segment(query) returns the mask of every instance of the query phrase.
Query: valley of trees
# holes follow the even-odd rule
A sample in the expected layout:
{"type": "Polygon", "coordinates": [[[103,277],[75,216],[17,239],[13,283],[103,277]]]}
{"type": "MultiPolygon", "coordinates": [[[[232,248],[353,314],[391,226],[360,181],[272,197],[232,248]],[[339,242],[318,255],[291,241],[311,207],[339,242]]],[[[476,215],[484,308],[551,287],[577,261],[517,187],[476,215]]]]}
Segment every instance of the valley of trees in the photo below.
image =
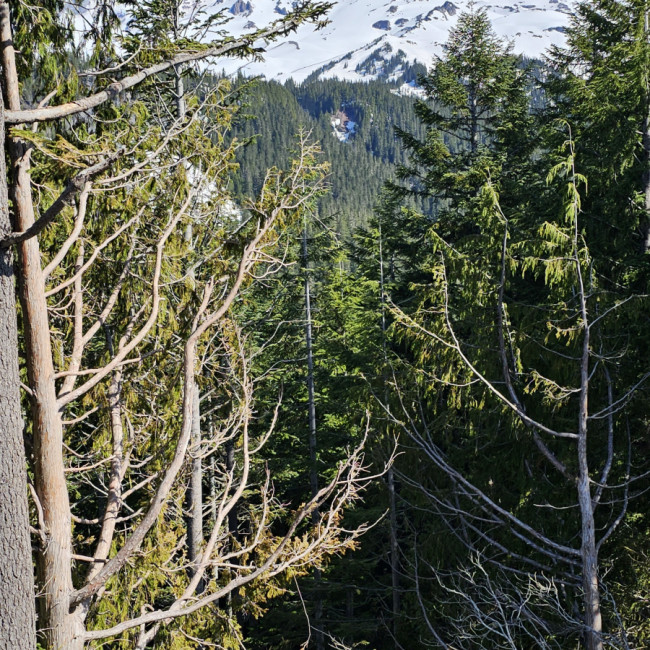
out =
{"type": "MultiPolygon", "coordinates": [[[[522,60],[496,36],[480,8],[461,14],[441,55],[427,69],[391,52],[380,79],[361,84],[312,76],[300,84],[227,77],[219,72],[223,56],[260,57],[259,42],[272,43],[304,25],[326,21],[329,2],[300,2],[277,22],[234,39],[225,14],[207,15],[193,1],[149,0],[122,2],[127,21],[108,0],[90,3],[74,22],[63,0],[0,1],[3,167],[0,179],[0,646],[19,650],[100,648],[405,649],[640,649],[650,645],[650,418],[647,407],[650,377],[650,1],[600,0],[578,4],[565,44],[540,61],[522,60]],[[336,115],[356,125],[347,138],[333,137],[336,115]],[[405,81],[423,89],[419,97],[400,92],[405,81]]],[[[376,71],[377,54],[363,64],[376,71]]]]}

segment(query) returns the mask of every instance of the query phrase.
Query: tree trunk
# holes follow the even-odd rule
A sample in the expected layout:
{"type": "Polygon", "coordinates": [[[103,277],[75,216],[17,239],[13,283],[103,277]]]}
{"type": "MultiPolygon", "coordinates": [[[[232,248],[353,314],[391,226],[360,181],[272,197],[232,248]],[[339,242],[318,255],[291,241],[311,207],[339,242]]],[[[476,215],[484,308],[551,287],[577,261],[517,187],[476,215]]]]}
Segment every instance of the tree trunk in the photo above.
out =
{"type": "Polygon", "coordinates": [[[597,551],[596,543],[594,513],[594,502],[591,495],[588,456],[589,391],[590,383],[590,333],[585,286],[578,254],[578,214],[576,209],[574,231],[574,253],[579,285],[579,293],[582,322],[584,329],[580,370],[580,396],[578,420],[578,466],[579,470],[577,486],[578,500],[581,516],[581,550],[584,596],[584,602],[587,650],[603,650],[602,633],[603,629],[600,602],[597,551]]]}
{"type": "MultiPolygon", "coordinates": [[[[38,239],[33,237],[18,246],[18,275],[23,317],[28,378],[31,391],[31,411],[34,439],[34,462],[35,486],[42,510],[45,542],[38,558],[39,589],[41,593],[41,616],[38,625],[43,632],[48,648],[72,650],[81,649],[83,644],[80,640],[83,628],[80,616],[69,614],[70,597],[73,591],[71,571],[71,518],[62,451],[63,425],[57,402],[47,308],[38,239]]],[[[26,231],[35,221],[29,172],[30,160],[30,147],[20,139],[12,138],[9,142],[12,182],[11,190],[15,213],[15,228],[19,231],[26,231]]],[[[0,2],[0,26],[4,82],[9,108],[15,111],[20,110],[20,95],[8,6],[6,2],[0,2]]]]}
{"type": "MultiPolygon", "coordinates": [[[[0,249],[0,546],[3,555],[0,564],[0,611],[5,613],[0,619],[0,647],[18,650],[31,650],[36,647],[34,583],[28,509],[26,463],[22,434],[23,430],[19,388],[18,346],[13,256],[11,248],[0,249]]],[[[4,153],[4,119],[0,125],[0,238],[12,232],[8,204],[7,175],[4,153]]],[[[0,113],[4,114],[4,103],[0,93],[0,113]]]]}
{"type": "Polygon", "coordinates": [[[390,523],[390,546],[391,568],[392,611],[392,632],[396,643],[397,631],[400,608],[399,575],[399,547],[397,525],[397,518],[396,495],[394,473],[392,465],[388,470],[387,477],[389,495],[390,523]]]}
{"type": "MultiPolygon", "coordinates": [[[[303,260],[305,271],[304,292],[306,319],[305,324],[305,333],[308,369],[307,383],[308,391],[308,413],[309,435],[308,439],[310,459],[310,479],[311,497],[315,496],[318,492],[316,418],[313,349],[312,322],[309,278],[307,273],[308,269],[307,231],[306,226],[303,235],[303,260]]],[[[314,520],[318,522],[319,516],[318,511],[314,510],[314,520]]]]}
{"type": "Polygon", "coordinates": [[[595,528],[592,510],[592,501],[588,476],[581,476],[578,483],[578,496],[582,519],[582,546],[581,544],[586,633],[586,644],[587,650],[603,650],[602,631],[602,617],[600,607],[598,568],[598,563],[595,536],[595,528]]]}
{"type": "MultiPolygon", "coordinates": [[[[203,498],[202,483],[203,473],[201,453],[201,439],[200,390],[198,384],[194,381],[193,397],[191,421],[191,472],[187,503],[189,513],[187,535],[188,558],[190,563],[190,574],[194,576],[195,566],[199,559],[203,540],[203,498]]],[[[174,68],[175,82],[175,95],[178,118],[182,120],[186,115],[187,111],[183,78],[184,66],[180,65],[174,68]]],[[[185,237],[190,250],[193,250],[193,229],[190,222],[186,227],[185,237]]],[[[179,39],[178,27],[179,23],[179,5],[174,10],[174,39],[179,39]]],[[[202,579],[197,586],[196,593],[201,594],[206,586],[202,579]]],[[[194,270],[189,270],[189,277],[194,280],[194,270]]]]}
{"type": "MultiPolygon", "coordinates": [[[[192,452],[190,487],[188,498],[189,512],[188,539],[188,552],[189,560],[192,566],[191,572],[194,576],[196,562],[200,559],[203,537],[203,506],[202,483],[201,433],[200,418],[200,398],[198,386],[195,382],[193,394],[191,437],[190,443],[192,452]]],[[[197,586],[196,592],[200,594],[204,589],[204,584],[202,580],[197,586]]]]}
{"type": "MultiPolygon", "coordinates": [[[[306,319],[305,324],[305,335],[307,352],[308,372],[307,380],[308,394],[309,451],[310,457],[310,486],[312,499],[318,492],[317,449],[317,440],[313,352],[312,323],[310,289],[308,270],[308,256],[307,227],[305,222],[303,233],[303,262],[305,274],[304,285],[304,292],[306,319]]],[[[323,650],[325,646],[324,641],[324,633],[322,628],[323,604],[321,589],[321,571],[317,568],[314,572],[314,579],[316,590],[314,613],[314,622],[316,645],[317,650],[323,650]]],[[[320,520],[320,513],[316,508],[312,515],[313,522],[317,524],[320,520]]]]}
{"type": "Polygon", "coordinates": [[[599,579],[594,517],[593,513],[594,507],[591,495],[590,480],[588,468],[587,447],[588,397],[589,375],[588,359],[589,339],[588,329],[585,334],[583,345],[583,361],[581,371],[581,382],[582,386],[578,433],[579,433],[578,452],[579,476],[577,486],[579,504],[581,516],[581,550],[584,596],[584,602],[587,650],[603,650],[602,631],[602,617],[600,609],[599,579]]]}
{"type": "Polygon", "coordinates": [[[478,121],[478,101],[476,93],[476,89],[472,86],[470,90],[469,100],[470,106],[470,120],[471,124],[470,137],[470,149],[472,153],[476,153],[479,144],[478,121]]]}

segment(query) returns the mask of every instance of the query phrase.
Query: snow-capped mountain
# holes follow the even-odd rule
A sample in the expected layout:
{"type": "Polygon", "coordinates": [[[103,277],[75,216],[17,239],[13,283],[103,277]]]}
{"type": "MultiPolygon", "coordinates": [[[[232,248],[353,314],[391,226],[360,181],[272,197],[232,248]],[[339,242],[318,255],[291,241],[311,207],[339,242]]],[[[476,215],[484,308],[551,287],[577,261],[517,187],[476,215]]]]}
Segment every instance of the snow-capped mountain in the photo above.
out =
{"type": "MultiPolygon", "coordinates": [[[[217,64],[232,73],[241,68],[246,74],[263,75],[269,79],[284,80],[290,77],[299,82],[320,68],[322,77],[336,77],[353,81],[366,80],[382,75],[383,62],[395,57],[410,62],[417,61],[429,66],[434,55],[441,53],[449,31],[455,24],[460,13],[469,7],[471,0],[340,0],[329,13],[330,24],[316,32],[312,26],[304,26],[282,43],[269,46],[264,62],[225,61],[217,64]]],[[[530,57],[540,57],[550,45],[562,43],[571,12],[570,0],[480,0],[473,3],[476,8],[485,8],[498,35],[512,41],[515,51],[530,57]]],[[[204,0],[203,7],[206,12],[225,10],[233,16],[226,29],[236,34],[265,25],[290,11],[292,0],[204,0]]]]}

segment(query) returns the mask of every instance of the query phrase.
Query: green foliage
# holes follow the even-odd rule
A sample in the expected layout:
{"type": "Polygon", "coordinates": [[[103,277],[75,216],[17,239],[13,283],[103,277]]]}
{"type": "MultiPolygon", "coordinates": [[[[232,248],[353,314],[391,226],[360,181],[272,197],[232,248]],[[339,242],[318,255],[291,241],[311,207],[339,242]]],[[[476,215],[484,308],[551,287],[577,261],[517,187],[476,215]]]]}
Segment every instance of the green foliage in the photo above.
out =
{"type": "Polygon", "coordinates": [[[234,194],[246,194],[259,190],[267,167],[280,155],[289,150],[295,131],[301,126],[306,127],[320,144],[330,164],[330,192],[319,200],[319,214],[327,220],[333,220],[333,227],[346,239],[357,226],[367,223],[384,181],[392,177],[394,164],[404,162],[404,155],[393,131],[394,124],[418,131],[418,125],[410,99],[393,94],[394,87],[383,82],[351,83],[334,80],[307,81],[299,86],[288,82],[284,85],[258,80],[247,96],[247,105],[242,112],[250,118],[239,121],[235,132],[243,141],[253,137],[253,143],[237,152],[240,170],[234,182],[234,194]],[[341,142],[333,136],[332,118],[341,110],[357,126],[347,142],[341,142]]]}
{"type": "MultiPolygon", "coordinates": [[[[492,32],[482,11],[461,16],[443,55],[423,82],[429,96],[440,103],[418,102],[417,113],[427,129],[425,137],[399,132],[411,159],[397,170],[400,183],[389,184],[370,231],[362,233],[355,253],[365,277],[376,277],[378,236],[390,265],[388,291],[393,303],[390,351],[393,376],[394,422],[410,434],[398,464],[407,533],[402,532],[403,563],[420,595],[403,603],[404,612],[420,606],[443,639],[479,633],[456,622],[472,618],[448,589],[468,561],[464,548],[490,558],[495,566],[530,572],[530,562],[549,579],[562,579],[562,571],[517,538],[509,527],[483,526],[489,511],[453,476],[461,476],[512,514],[567,545],[580,533],[580,519],[574,515],[571,492],[548,458],[553,455],[572,474],[579,470],[572,448],[552,438],[545,443],[550,454],[542,455],[528,429],[510,406],[504,376],[507,372],[525,414],[555,431],[575,431],[580,360],[588,315],[591,340],[589,399],[591,412],[606,413],[612,394],[629,396],[625,418],[636,418],[639,395],[634,377],[646,377],[636,360],[645,346],[645,336],[637,336],[628,319],[646,299],[634,286],[636,261],[625,259],[636,224],[618,221],[627,251],[614,255],[615,245],[597,233],[594,205],[608,210],[597,218],[607,220],[616,213],[616,200],[603,192],[613,175],[602,176],[602,162],[585,153],[584,122],[551,121],[549,116],[541,127],[530,107],[531,80],[492,32]],[[435,199],[431,213],[414,210],[405,200],[423,196],[435,199]],[[577,297],[586,292],[586,312],[582,312],[577,297]],[[448,542],[449,533],[458,539],[455,548],[448,542]],[[506,399],[494,399],[500,390],[506,399]]],[[[589,461],[596,481],[610,461],[611,499],[625,501],[626,426],[618,414],[606,425],[601,414],[589,423],[589,461]]],[[[573,592],[568,583],[565,600],[551,610],[540,600],[548,632],[527,630],[559,648],[574,642],[580,632],[577,620],[560,631],[563,618],[579,598],[579,584],[573,592]]],[[[562,107],[582,111],[576,97],[557,96],[547,114],[563,116],[562,107]]],[[[603,530],[617,521],[612,509],[599,508],[596,526],[603,530]]],[[[622,642],[613,610],[605,610],[613,644],[622,642]]],[[[487,628],[485,642],[498,646],[498,628],[487,628]]],[[[423,637],[432,634],[422,618],[418,628],[423,637]]],[[[616,557],[616,550],[603,546],[602,557],[616,557]]]]}
{"type": "MultiPolygon", "coordinates": [[[[438,643],[430,625],[446,640],[477,632],[458,623],[468,619],[467,602],[452,593],[460,585],[478,599],[497,583],[509,604],[529,583],[508,580],[502,568],[543,577],[554,602],[533,593],[530,605],[546,626],[513,626],[515,647],[574,647],[580,637],[578,570],[516,536],[458,477],[463,477],[494,502],[559,544],[573,545],[580,534],[573,483],[565,481],[550,455],[572,476],[579,468],[570,442],[550,437],[544,454],[526,422],[512,410],[509,380],[527,417],[561,433],[575,431],[585,334],[589,322],[589,459],[594,493],[609,474],[595,523],[601,532],[621,518],[599,553],[610,595],[602,606],[614,648],[618,628],[627,628],[629,644],[648,644],[648,507],[641,497],[647,488],[647,319],[650,60],[646,1],[600,0],[581,4],[568,34],[568,49],[553,52],[554,72],[520,60],[495,35],[482,9],[462,14],[430,72],[419,79],[427,97],[414,103],[394,91],[419,73],[397,51],[383,68],[393,80],[360,84],[309,78],[303,84],[232,80],[183,67],[155,76],[124,101],[100,107],[89,119],[12,132],[32,146],[32,179],[39,209],[45,211],[73,175],[118,148],[126,152],[95,182],[82,235],[47,280],[56,370],[67,370],[80,313],[94,331],[82,359],[84,368],[100,368],[151,311],[153,274],[161,240],[158,322],[140,344],[137,359],[120,370],[122,420],[130,465],[125,476],[124,514],[110,554],[118,552],[154,495],[155,479],[172,458],[180,424],[182,349],[205,291],[233,286],[242,252],[267,213],[292,192],[311,197],[299,209],[282,213],[264,238],[260,265],[248,270],[238,299],[213,336],[198,344],[205,425],[214,436],[229,431],[244,409],[251,413],[251,438],[257,444],[272,430],[265,456],[254,461],[250,486],[223,526],[222,553],[257,566],[277,548],[297,509],[311,497],[303,285],[308,278],[312,291],[317,430],[316,470],[321,485],[335,475],[337,464],[364,437],[370,413],[366,461],[379,473],[400,439],[395,466],[397,501],[393,511],[385,476],[345,516],[344,527],[380,520],[368,536],[318,556],[307,551],[313,522],[304,521],[286,550],[307,552],[303,562],[279,576],[262,576],[204,610],[162,627],[154,643],[159,648],[201,647],[200,638],[223,647],[299,647],[305,638],[304,608],[312,618],[320,600],[325,631],[348,644],[378,648],[429,647],[438,643]],[[270,521],[253,551],[244,551],[260,520],[266,474],[273,477],[270,521]],[[295,132],[305,127],[325,152],[295,160],[295,132]],[[398,536],[400,608],[394,621],[391,535],[398,536]],[[332,118],[343,114],[357,126],[346,143],[333,137],[332,118]],[[300,238],[307,222],[309,265],[301,261],[300,238]],[[92,255],[99,260],[75,283],[74,276],[92,255]],[[246,403],[243,387],[250,378],[256,399],[246,403]],[[331,192],[310,192],[328,175],[331,192]],[[189,88],[183,111],[177,93],[189,88]],[[550,76],[541,94],[536,79],[550,76]]],[[[59,2],[12,6],[25,100],[34,104],[56,86],[56,102],[95,91],[112,82],[111,74],[80,76],[81,68],[112,69],[122,48],[133,56],[118,76],[189,48],[204,47],[197,35],[209,26],[225,44],[220,15],[184,17],[177,0],[150,0],[130,5],[133,17],[123,40],[116,39],[117,18],[111,3],[99,2],[82,41],[92,49],[75,53],[64,8],[59,2]]],[[[100,629],[174,601],[187,585],[185,473],[137,556],[109,582],[104,597],[90,609],[89,629],[100,629]]],[[[74,547],[80,556],[92,555],[105,498],[95,487],[109,482],[113,434],[110,388],[100,383],[65,410],[70,492],[74,499],[74,547]]],[[[204,466],[204,491],[214,500],[229,488],[217,481],[220,467],[238,478],[243,456],[242,435],[233,433],[204,466]]],[[[79,203],[68,206],[40,238],[45,268],[75,230],[79,203]]],[[[231,569],[209,572],[206,588],[213,591],[234,577],[231,569]]],[[[502,647],[497,628],[487,629],[481,647],[502,647]]],[[[138,629],[110,643],[117,648],[133,647],[138,629]]],[[[325,4],[304,8],[302,20],[319,20],[325,4]]],[[[74,569],[74,586],[81,586],[89,570],[79,562],[74,569]]],[[[369,57],[359,69],[371,71],[385,52],[369,57]]],[[[493,613],[494,600],[478,608],[493,613]]],[[[240,51],[255,55],[250,41],[240,51]]]]}

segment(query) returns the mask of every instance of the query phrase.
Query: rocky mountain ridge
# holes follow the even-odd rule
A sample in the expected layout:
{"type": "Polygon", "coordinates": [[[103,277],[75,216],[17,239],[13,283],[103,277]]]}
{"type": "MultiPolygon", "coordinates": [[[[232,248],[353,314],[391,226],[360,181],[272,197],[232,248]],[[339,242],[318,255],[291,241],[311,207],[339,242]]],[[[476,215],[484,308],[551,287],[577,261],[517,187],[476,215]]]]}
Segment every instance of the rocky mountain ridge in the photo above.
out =
{"type": "MultiPolygon", "coordinates": [[[[303,27],[286,42],[268,47],[264,62],[227,61],[224,67],[229,72],[240,70],[249,75],[260,75],[280,81],[291,78],[299,83],[314,73],[325,79],[333,77],[351,81],[363,81],[400,75],[399,66],[387,72],[385,63],[397,57],[405,63],[419,62],[428,66],[436,55],[441,53],[449,31],[455,24],[459,14],[469,8],[471,0],[348,0],[336,3],[329,15],[330,24],[317,32],[311,27],[303,27]]],[[[570,4],[557,0],[480,0],[473,3],[475,8],[485,8],[497,34],[511,42],[515,52],[531,57],[540,57],[552,45],[561,45],[572,11],[570,4]]],[[[201,0],[203,11],[225,11],[233,17],[226,27],[237,35],[254,26],[261,27],[287,13],[296,4],[294,0],[201,0]]]]}

